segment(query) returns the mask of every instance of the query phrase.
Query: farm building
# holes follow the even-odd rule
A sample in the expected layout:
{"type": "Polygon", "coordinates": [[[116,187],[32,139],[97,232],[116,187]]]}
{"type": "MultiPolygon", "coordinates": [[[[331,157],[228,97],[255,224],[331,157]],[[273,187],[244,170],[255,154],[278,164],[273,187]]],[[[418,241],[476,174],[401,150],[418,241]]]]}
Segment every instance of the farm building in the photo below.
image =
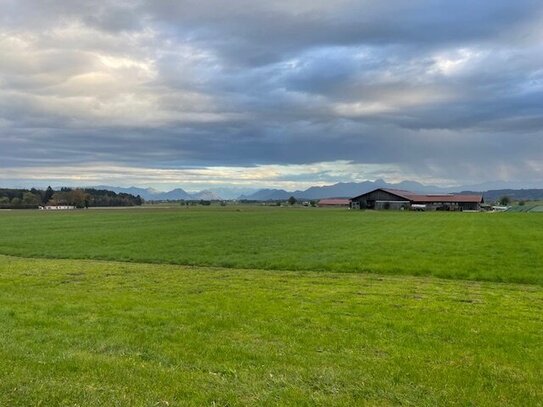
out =
{"type": "Polygon", "coordinates": [[[346,207],[346,208],[350,207],[351,201],[350,199],[321,199],[318,203],[319,208],[320,207],[346,207]]]}
{"type": "Polygon", "coordinates": [[[351,207],[359,209],[383,209],[404,210],[408,209],[417,210],[443,210],[450,211],[481,210],[481,205],[484,201],[482,195],[442,194],[418,194],[413,192],[400,190],[380,188],[352,198],[351,207]]]}
{"type": "Polygon", "coordinates": [[[76,209],[76,207],[71,205],[47,205],[43,206],[39,206],[39,209],[42,210],[71,210],[76,209]]]}

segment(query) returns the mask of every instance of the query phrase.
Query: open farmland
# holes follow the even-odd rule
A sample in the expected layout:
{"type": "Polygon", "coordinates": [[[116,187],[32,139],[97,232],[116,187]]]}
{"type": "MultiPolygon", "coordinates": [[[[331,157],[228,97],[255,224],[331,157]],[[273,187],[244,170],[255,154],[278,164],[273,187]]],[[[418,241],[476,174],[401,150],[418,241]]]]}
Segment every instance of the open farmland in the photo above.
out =
{"type": "Polygon", "coordinates": [[[430,213],[370,212],[339,210],[243,207],[208,208],[94,210],[57,213],[15,211],[0,213],[0,254],[32,257],[98,259],[156,263],[262,269],[361,272],[373,272],[385,274],[430,275],[447,278],[543,284],[543,217],[536,213],[523,214],[505,213],[430,213]]]}
{"type": "Polygon", "coordinates": [[[509,212],[515,213],[524,212],[543,212],[543,201],[529,201],[524,204],[525,205],[521,205],[517,204],[512,206],[508,211],[509,212]]]}
{"type": "Polygon", "coordinates": [[[355,274],[192,268],[168,265],[149,265],[92,261],[24,259],[0,257],[0,320],[2,327],[0,338],[0,405],[123,405],[138,406],[165,405],[417,405],[538,406],[543,398],[543,319],[543,289],[538,286],[441,280],[433,278],[355,274]]]}
{"type": "Polygon", "coordinates": [[[34,211],[0,211],[0,405],[158,405],[416,405],[539,406],[543,397],[543,218],[540,214],[432,213],[369,212],[304,208],[214,207],[202,208],[98,210],[50,213],[34,211]]]}

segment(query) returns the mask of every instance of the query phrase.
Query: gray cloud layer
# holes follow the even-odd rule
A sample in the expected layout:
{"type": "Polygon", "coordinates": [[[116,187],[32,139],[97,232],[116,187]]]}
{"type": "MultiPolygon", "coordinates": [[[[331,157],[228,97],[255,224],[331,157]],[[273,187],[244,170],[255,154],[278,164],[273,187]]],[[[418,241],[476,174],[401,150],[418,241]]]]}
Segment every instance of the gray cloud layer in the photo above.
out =
{"type": "MultiPolygon", "coordinates": [[[[26,179],[32,166],[41,169],[114,164],[118,167],[156,169],[247,167],[282,165],[294,172],[315,163],[352,161],[356,179],[380,175],[364,170],[373,165],[385,176],[415,176],[425,179],[464,183],[499,179],[543,183],[543,8],[539,1],[422,1],[298,0],[266,2],[244,1],[60,1],[0,0],[0,165],[12,179],[26,179]]],[[[345,176],[345,172],[327,176],[309,171],[314,180],[333,181],[345,176]]],[[[296,174],[281,173],[275,181],[296,179],[296,174]]]]}

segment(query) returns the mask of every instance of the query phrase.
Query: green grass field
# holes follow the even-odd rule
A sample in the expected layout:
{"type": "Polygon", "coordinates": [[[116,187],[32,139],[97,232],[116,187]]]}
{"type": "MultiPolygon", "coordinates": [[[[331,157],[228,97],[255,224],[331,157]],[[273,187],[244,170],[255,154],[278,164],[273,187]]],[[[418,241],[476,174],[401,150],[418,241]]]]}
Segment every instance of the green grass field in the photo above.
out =
{"type": "Polygon", "coordinates": [[[102,405],[135,406],[333,405],[410,406],[542,406],[543,390],[543,216],[536,213],[406,213],[284,208],[217,208],[88,210],[72,212],[0,211],[0,406],[86,406],[102,405]]]}
{"type": "Polygon", "coordinates": [[[412,405],[416,406],[471,405],[537,406],[543,398],[542,340],[543,290],[538,286],[452,281],[429,278],[352,274],[185,268],[178,266],[68,260],[47,260],[0,257],[0,342],[0,405],[126,405],[135,406],[176,405],[412,405]]]}
{"type": "Polygon", "coordinates": [[[512,205],[512,207],[507,211],[510,212],[516,213],[523,212],[543,212],[543,201],[528,201],[523,205],[518,205],[518,203],[512,205]]]}
{"type": "Polygon", "coordinates": [[[97,210],[57,213],[14,211],[0,214],[0,254],[34,257],[94,259],[260,269],[360,272],[374,272],[386,274],[426,275],[449,278],[543,284],[543,217],[538,214],[452,213],[418,213],[370,212],[339,210],[241,207],[233,208],[214,208],[97,210]]]}

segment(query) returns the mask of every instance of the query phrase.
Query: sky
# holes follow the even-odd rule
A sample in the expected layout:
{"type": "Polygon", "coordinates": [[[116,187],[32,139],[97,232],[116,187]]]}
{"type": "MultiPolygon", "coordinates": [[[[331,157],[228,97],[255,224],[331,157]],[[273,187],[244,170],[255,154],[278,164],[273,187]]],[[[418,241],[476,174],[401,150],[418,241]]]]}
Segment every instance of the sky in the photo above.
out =
{"type": "Polygon", "coordinates": [[[177,187],[193,190],[225,187],[302,189],[314,185],[381,179],[394,183],[407,179],[440,186],[468,185],[501,180],[511,185],[543,188],[543,3],[539,0],[438,1],[294,0],[259,1],[249,0],[103,0],[0,0],[0,186],[92,185],[139,186],[166,190],[177,187]]]}

